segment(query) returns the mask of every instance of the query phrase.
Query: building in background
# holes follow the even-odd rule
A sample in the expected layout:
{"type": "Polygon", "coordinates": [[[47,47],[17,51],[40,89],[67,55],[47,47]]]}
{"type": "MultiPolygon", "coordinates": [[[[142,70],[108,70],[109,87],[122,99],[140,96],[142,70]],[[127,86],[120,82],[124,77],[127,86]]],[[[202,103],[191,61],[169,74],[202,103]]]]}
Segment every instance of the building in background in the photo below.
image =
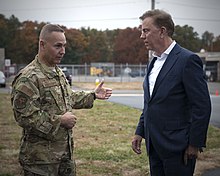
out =
{"type": "Polygon", "coordinates": [[[215,82],[217,81],[218,83],[220,80],[220,52],[206,52],[203,50],[202,49],[200,53],[196,53],[202,58],[204,64],[204,68],[207,78],[208,81],[215,82]]]}

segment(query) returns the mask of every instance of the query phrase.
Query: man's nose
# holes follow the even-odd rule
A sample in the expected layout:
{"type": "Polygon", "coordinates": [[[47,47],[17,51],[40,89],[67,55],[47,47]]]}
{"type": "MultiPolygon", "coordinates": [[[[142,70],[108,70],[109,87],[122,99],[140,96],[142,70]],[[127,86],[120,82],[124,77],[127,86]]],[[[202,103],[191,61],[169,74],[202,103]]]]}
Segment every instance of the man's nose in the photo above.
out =
{"type": "Polygon", "coordinates": [[[60,53],[65,54],[65,47],[63,46],[60,51],[60,53]]]}
{"type": "Polygon", "coordinates": [[[144,33],[142,32],[140,36],[140,39],[145,39],[146,37],[144,33]]]}

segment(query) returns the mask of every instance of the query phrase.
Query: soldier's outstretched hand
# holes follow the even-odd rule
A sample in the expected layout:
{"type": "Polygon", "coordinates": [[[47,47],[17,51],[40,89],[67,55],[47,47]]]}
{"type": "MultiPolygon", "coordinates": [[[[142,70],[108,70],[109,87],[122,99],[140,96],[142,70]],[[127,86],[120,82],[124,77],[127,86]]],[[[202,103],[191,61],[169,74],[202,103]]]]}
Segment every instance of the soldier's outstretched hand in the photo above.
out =
{"type": "Polygon", "coordinates": [[[103,79],[97,86],[94,91],[95,91],[95,95],[97,99],[99,99],[104,100],[109,98],[112,94],[112,89],[111,88],[107,88],[103,87],[104,81],[103,79]]]}

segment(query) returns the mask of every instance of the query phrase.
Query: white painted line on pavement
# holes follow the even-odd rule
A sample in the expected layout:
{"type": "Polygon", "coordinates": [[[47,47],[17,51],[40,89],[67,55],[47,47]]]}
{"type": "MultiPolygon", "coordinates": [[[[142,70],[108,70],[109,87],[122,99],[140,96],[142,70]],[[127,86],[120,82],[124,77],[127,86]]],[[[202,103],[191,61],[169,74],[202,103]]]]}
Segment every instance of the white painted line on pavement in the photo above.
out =
{"type": "Polygon", "coordinates": [[[143,96],[143,94],[113,94],[110,96],[143,96]]]}

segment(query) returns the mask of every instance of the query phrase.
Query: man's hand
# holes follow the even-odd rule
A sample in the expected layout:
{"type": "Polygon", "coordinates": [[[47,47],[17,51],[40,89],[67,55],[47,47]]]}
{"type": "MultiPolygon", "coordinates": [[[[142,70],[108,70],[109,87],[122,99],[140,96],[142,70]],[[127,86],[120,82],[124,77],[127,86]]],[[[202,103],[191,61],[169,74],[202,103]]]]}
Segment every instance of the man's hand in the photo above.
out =
{"type": "Polygon", "coordinates": [[[74,127],[76,123],[77,118],[75,117],[76,116],[71,113],[73,112],[66,112],[61,118],[61,126],[66,127],[64,128],[70,129],[74,127]]]}
{"type": "Polygon", "coordinates": [[[141,154],[141,147],[142,137],[138,135],[135,135],[132,141],[132,147],[133,151],[137,154],[141,154]]]}
{"type": "Polygon", "coordinates": [[[112,89],[108,88],[106,88],[102,87],[104,83],[104,80],[102,80],[100,84],[96,87],[94,91],[95,91],[95,95],[97,99],[100,99],[104,100],[109,98],[110,97],[112,93],[112,89]]]}
{"type": "Polygon", "coordinates": [[[188,161],[188,159],[196,159],[198,156],[199,149],[196,147],[189,145],[185,151],[184,156],[184,164],[187,165],[188,161]]]}

